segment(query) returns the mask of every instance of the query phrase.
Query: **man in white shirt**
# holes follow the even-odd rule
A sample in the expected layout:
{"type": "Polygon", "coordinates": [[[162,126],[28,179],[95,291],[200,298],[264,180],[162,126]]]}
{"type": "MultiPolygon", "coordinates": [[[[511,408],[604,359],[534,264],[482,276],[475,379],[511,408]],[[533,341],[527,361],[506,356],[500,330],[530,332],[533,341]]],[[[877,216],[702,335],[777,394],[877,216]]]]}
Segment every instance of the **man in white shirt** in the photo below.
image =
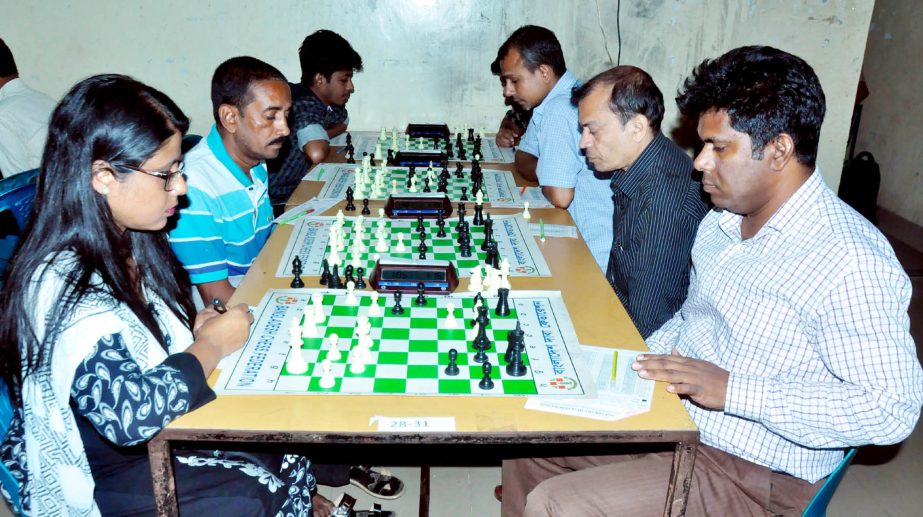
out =
{"type": "Polygon", "coordinates": [[[0,38],[0,172],[4,178],[39,167],[47,135],[48,122],[56,102],[46,95],[30,88],[19,78],[17,67],[11,51],[0,38]]]}

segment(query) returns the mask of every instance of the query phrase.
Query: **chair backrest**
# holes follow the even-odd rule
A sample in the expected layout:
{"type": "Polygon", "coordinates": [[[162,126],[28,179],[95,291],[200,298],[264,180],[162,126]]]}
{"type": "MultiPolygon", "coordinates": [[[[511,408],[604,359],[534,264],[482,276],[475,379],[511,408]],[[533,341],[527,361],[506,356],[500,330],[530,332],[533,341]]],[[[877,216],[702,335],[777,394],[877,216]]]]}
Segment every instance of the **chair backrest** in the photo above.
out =
{"type": "Polygon", "coordinates": [[[0,276],[4,272],[28,219],[36,192],[38,171],[37,169],[18,174],[0,181],[0,276]]]}
{"type": "Polygon", "coordinates": [[[856,449],[850,449],[833,472],[829,475],[824,483],[817,492],[803,512],[802,517],[825,517],[827,508],[850,463],[853,459],[856,453],[856,449]]]}
{"type": "MultiPolygon", "coordinates": [[[[2,462],[0,462],[0,483],[6,491],[11,496],[13,509],[17,515],[21,514],[21,504],[19,498],[19,486],[18,482],[2,462]]],[[[10,400],[6,384],[0,379],[0,439],[6,436],[13,416],[13,409],[10,400]]]]}

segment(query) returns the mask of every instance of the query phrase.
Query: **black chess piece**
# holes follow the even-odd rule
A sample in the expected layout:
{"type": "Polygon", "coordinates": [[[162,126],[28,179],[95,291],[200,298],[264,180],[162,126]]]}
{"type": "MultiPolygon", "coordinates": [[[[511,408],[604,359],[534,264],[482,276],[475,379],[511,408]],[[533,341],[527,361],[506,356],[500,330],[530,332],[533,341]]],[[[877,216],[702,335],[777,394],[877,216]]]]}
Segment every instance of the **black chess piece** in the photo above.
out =
{"type": "Polygon", "coordinates": [[[459,230],[465,221],[465,204],[461,202],[458,205],[458,211],[457,209],[458,217],[458,222],[455,227],[456,230],[459,230]]]}
{"type": "Polygon", "coordinates": [[[363,289],[366,287],[366,283],[363,277],[366,270],[362,267],[358,267],[356,270],[357,275],[355,287],[358,289],[363,289]]]}
{"type": "Polygon", "coordinates": [[[494,383],[490,377],[492,369],[492,366],[490,362],[484,362],[482,366],[483,377],[478,385],[480,389],[485,390],[490,390],[494,388],[494,383]]]}
{"type": "Polygon", "coordinates": [[[478,226],[483,225],[483,205],[479,204],[475,204],[474,209],[474,214],[472,222],[473,225],[478,226]]]}
{"type": "Polygon", "coordinates": [[[512,362],[513,355],[516,350],[520,351],[524,349],[524,331],[522,331],[519,321],[518,321],[515,329],[508,332],[507,336],[508,346],[504,357],[507,363],[512,362]]]}
{"type": "Polygon", "coordinates": [[[437,221],[438,231],[436,235],[437,237],[442,238],[446,237],[448,235],[445,231],[445,219],[440,216],[440,217],[437,221]]]}
{"type": "Polygon", "coordinates": [[[391,313],[394,315],[399,315],[404,313],[404,309],[401,304],[402,292],[394,292],[394,304],[391,309],[391,313]]]}
{"type": "Polygon", "coordinates": [[[350,185],[346,190],[346,202],[345,211],[353,211],[357,208],[354,203],[354,190],[350,185]]]}
{"type": "Polygon", "coordinates": [[[527,371],[522,358],[522,351],[517,348],[511,356],[512,361],[507,363],[506,370],[507,374],[516,377],[520,377],[525,375],[527,371]]]}
{"type": "Polygon", "coordinates": [[[352,138],[350,133],[348,132],[347,131],[345,138],[346,143],[347,145],[351,145],[352,143],[352,138]]]}
{"type": "Polygon", "coordinates": [[[362,202],[363,206],[361,213],[363,215],[370,215],[371,213],[369,207],[369,202],[370,202],[369,198],[364,198],[362,202]]]}
{"type": "Polygon", "coordinates": [[[344,284],[345,284],[351,281],[356,282],[353,276],[354,270],[353,265],[347,264],[344,268],[344,284]]]}
{"type": "Polygon", "coordinates": [[[474,142],[475,139],[474,134],[474,128],[468,128],[467,133],[467,141],[470,142],[474,142]]]}
{"type": "Polygon", "coordinates": [[[396,162],[393,149],[388,149],[387,152],[387,165],[391,166],[396,165],[396,162]]]}
{"type": "Polygon", "coordinates": [[[444,370],[445,374],[451,376],[457,376],[460,372],[459,368],[457,365],[457,357],[458,353],[456,349],[453,348],[448,351],[448,364],[444,370]]]}
{"type": "Polygon", "coordinates": [[[341,289],[344,287],[342,281],[342,280],[339,276],[338,269],[338,265],[334,265],[328,283],[328,287],[335,289],[341,289]]]}
{"type": "Polygon", "coordinates": [[[462,179],[464,178],[463,167],[462,163],[460,162],[456,162],[456,166],[455,175],[457,179],[462,179]]]}
{"type": "Polygon", "coordinates": [[[500,254],[498,250],[498,245],[496,241],[492,239],[489,245],[489,249],[492,254],[490,265],[495,269],[499,269],[500,265],[500,254]]]}
{"type": "MultiPolygon", "coordinates": [[[[489,325],[490,321],[488,314],[490,310],[482,300],[482,304],[478,308],[478,313],[475,320],[480,326],[485,328],[489,325]]],[[[486,338],[486,332],[485,335],[486,338]]]]}
{"type": "Polygon", "coordinates": [[[510,289],[506,288],[498,288],[498,301],[494,313],[499,316],[509,316],[510,310],[508,301],[510,289]]]}
{"type": "Polygon", "coordinates": [[[326,285],[329,281],[331,275],[328,260],[323,258],[322,263],[322,273],[320,277],[320,285],[326,285]]]}
{"type": "Polygon", "coordinates": [[[460,200],[463,201],[467,201],[470,199],[469,198],[467,194],[468,190],[468,186],[462,186],[461,189],[462,194],[461,195],[460,200]]]}
{"type": "Polygon", "coordinates": [[[424,216],[421,215],[417,216],[417,224],[415,228],[416,232],[420,233],[425,231],[425,229],[423,221],[423,217],[424,216]]]}
{"type": "Polygon", "coordinates": [[[426,306],[427,302],[425,295],[425,286],[423,282],[419,282],[417,285],[417,296],[414,301],[414,305],[419,306],[426,306]]]}
{"type": "Polygon", "coordinates": [[[304,283],[300,276],[302,272],[302,262],[300,257],[296,256],[293,261],[292,266],[292,271],[294,278],[290,285],[293,288],[304,288],[304,283]]]}
{"type": "Polygon", "coordinates": [[[424,187],[423,191],[424,193],[428,193],[432,192],[431,188],[430,187],[430,181],[428,177],[424,179],[424,187]]]}
{"type": "Polygon", "coordinates": [[[346,163],[351,164],[356,164],[355,159],[354,152],[353,150],[348,148],[347,150],[346,163]]]}

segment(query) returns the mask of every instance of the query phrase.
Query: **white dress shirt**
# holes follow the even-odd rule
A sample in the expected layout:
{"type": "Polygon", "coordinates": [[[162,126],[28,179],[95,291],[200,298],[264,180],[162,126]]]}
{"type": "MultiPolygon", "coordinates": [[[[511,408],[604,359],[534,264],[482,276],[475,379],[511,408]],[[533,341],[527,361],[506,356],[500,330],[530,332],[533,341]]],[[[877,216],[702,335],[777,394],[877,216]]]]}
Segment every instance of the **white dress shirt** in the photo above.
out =
{"type": "Polygon", "coordinates": [[[6,83],[0,90],[0,172],[6,177],[39,167],[47,135],[50,116],[56,104],[49,96],[30,88],[21,80],[17,78],[6,83]]]}

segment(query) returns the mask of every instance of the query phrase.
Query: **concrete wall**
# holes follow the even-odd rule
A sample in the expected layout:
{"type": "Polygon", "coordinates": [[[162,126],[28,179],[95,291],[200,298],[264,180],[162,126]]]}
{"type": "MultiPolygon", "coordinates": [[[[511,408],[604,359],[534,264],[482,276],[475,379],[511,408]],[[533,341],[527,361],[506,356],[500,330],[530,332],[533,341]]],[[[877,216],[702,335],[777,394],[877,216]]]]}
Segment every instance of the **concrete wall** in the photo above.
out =
{"type": "MultiPolygon", "coordinates": [[[[0,34],[16,53],[24,80],[54,96],[61,96],[75,81],[98,72],[126,72],[167,92],[193,118],[193,132],[205,133],[210,125],[209,80],[215,65],[229,57],[246,53],[270,61],[295,81],[300,75],[296,51],[306,33],[327,27],[344,35],[363,57],[366,70],[355,78],[358,90],[349,106],[353,128],[368,129],[403,125],[411,121],[438,121],[493,130],[504,110],[498,81],[488,71],[499,44],[517,27],[530,22],[554,29],[562,43],[571,70],[584,79],[612,65],[618,56],[616,12],[621,11],[621,63],[642,66],[654,76],[668,100],[697,62],[743,44],[770,44],[800,55],[816,68],[827,94],[829,109],[822,136],[819,164],[829,185],[838,185],[856,83],[874,0],[621,0],[527,0],[318,0],[214,1],[162,0],[155,2],[100,0],[0,0],[0,34]]],[[[676,105],[669,101],[664,127],[669,132],[675,124],[676,105]]]]}
{"type": "Polygon", "coordinates": [[[863,74],[871,92],[864,104],[856,151],[871,151],[881,167],[882,179],[878,201],[880,206],[918,225],[923,226],[923,120],[923,37],[919,24],[923,17],[923,3],[916,0],[879,0],[875,8],[869,33],[863,74]]]}

